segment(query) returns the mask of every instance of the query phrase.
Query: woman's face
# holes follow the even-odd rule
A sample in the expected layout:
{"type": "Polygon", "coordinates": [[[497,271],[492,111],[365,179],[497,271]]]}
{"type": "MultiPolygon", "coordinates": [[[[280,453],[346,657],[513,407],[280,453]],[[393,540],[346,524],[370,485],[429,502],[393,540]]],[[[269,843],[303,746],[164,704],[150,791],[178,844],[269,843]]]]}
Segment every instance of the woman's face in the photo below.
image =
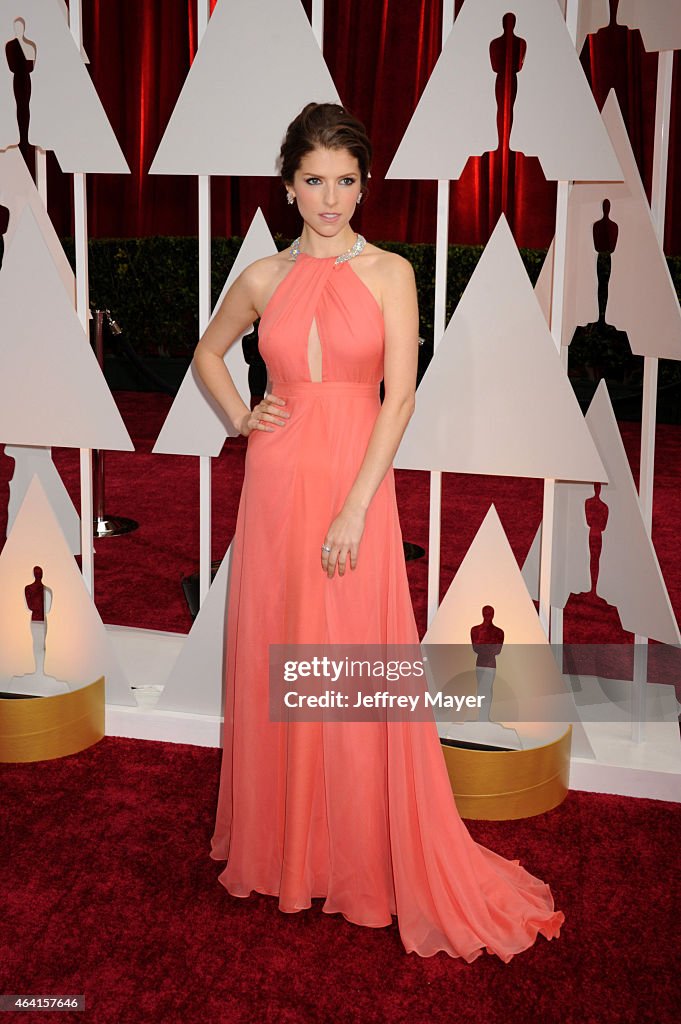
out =
{"type": "Polygon", "coordinates": [[[357,198],[361,190],[361,180],[358,160],[346,149],[332,150],[317,147],[303,157],[291,183],[300,214],[307,225],[316,232],[326,237],[335,237],[347,226],[356,208],[357,198]]]}

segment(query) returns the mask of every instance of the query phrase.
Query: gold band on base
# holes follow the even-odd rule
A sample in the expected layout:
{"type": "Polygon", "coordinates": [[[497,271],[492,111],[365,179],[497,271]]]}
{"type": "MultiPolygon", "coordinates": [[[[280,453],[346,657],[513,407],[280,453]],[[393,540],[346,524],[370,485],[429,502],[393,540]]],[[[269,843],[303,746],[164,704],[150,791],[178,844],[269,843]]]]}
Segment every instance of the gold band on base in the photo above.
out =
{"type": "Polygon", "coordinates": [[[67,693],[44,697],[0,699],[0,763],[26,763],[58,758],[81,751],[101,740],[105,733],[105,681],[102,677],[91,684],[67,693]]]}
{"type": "Polygon", "coordinates": [[[443,743],[442,748],[458,810],[462,818],[482,820],[509,820],[530,817],[553,809],[564,800],[569,790],[569,777],[572,725],[563,735],[545,745],[524,750],[488,751],[451,746],[443,743]]]}

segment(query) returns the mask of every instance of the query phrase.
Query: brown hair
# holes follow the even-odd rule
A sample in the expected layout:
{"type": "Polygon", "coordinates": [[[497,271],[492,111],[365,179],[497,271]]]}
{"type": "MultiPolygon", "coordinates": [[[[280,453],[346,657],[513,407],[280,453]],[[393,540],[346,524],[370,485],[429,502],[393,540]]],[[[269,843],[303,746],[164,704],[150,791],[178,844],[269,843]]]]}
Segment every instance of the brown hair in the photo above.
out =
{"type": "Polygon", "coordinates": [[[340,105],[329,103],[309,103],[289,125],[280,152],[280,173],[284,183],[291,183],[303,157],[316,148],[322,148],[336,150],[345,149],[356,158],[359,166],[362,187],[366,189],[372,153],[372,147],[363,124],[340,105]]]}

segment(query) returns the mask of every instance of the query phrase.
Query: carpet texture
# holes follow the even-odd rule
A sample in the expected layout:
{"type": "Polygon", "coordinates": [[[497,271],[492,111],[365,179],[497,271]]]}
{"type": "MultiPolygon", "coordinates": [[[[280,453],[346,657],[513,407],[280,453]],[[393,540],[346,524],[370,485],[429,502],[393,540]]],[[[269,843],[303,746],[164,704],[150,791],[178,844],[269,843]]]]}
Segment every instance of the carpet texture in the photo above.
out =
{"type": "MultiPolygon", "coordinates": [[[[257,895],[244,900],[230,896],[216,880],[222,866],[207,857],[216,799],[220,751],[212,749],[108,737],[79,755],[33,765],[0,766],[3,832],[0,855],[4,907],[0,927],[0,993],[86,994],[86,1013],[64,1013],[48,1018],[65,1022],[195,1024],[453,1024],[529,1024],[636,1024],[676,1022],[679,1012],[678,975],[681,934],[677,900],[679,806],[663,802],[572,792],[558,809],[523,822],[468,823],[474,838],[548,881],[567,920],[557,941],[542,940],[507,964],[485,954],[470,966],[441,952],[428,960],[404,953],[396,925],[380,929],[361,928],[321,911],[321,899],[297,915],[279,912],[275,898],[257,895]]],[[[16,1019],[32,1024],[46,1019],[44,1014],[25,1013],[16,1019]]]]}

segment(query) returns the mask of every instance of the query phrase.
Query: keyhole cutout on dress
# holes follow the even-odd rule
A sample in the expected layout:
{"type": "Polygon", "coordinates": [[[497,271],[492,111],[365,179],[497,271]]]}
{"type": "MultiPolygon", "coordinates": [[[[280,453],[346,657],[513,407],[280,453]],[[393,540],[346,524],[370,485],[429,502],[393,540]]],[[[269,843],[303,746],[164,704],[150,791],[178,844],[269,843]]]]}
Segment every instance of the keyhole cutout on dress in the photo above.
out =
{"type": "Polygon", "coordinates": [[[322,353],[321,342],[316,321],[313,317],[308,338],[308,368],[311,382],[322,382],[322,353]]]}

